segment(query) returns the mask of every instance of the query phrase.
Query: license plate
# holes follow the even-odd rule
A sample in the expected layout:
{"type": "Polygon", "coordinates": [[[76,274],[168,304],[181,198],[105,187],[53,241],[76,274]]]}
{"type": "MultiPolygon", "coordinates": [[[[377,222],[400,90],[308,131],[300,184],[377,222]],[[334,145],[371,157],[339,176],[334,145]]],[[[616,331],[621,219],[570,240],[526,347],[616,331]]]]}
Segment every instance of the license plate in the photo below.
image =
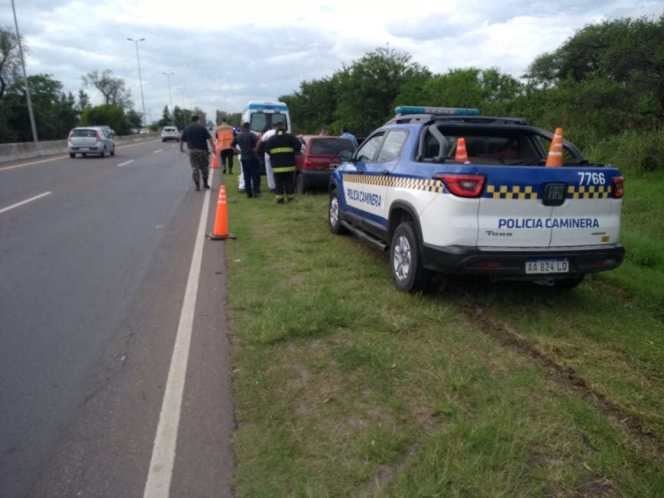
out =
{"type": "Polygon", "coordinates": [[[544,274],[565,273],[569,273],[569,261],[566,259],[549,259],[545,260],[534,260],[526,262],[525,271],[526,274],[544,274]]]}

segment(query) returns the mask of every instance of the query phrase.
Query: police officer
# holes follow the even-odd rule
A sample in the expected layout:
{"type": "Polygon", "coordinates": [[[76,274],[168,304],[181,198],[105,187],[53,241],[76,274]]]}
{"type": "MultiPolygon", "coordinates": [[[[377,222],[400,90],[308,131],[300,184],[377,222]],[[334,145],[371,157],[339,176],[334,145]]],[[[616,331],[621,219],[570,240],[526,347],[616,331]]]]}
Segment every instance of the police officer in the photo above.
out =
{"type": "Polygon", "coordinates": [[[241,130],[232,141],[232,146],[240,148],[242,171],[244,178],[245,191],[248,197],[256,197],[260,195],[260,177],[258,169],[258,158],[256,152],[256,148],[258,140],[257,136],[250,130],[250,123],[244,122],[241,130]]]}
{"type": "Polygon", "coordinates": [[[270,161],[275,179],[275,191],[277,204],[292,200],[294,189],[295,155],[301,152],[301,142],[294,136],[286,131],[284,123],[279,123],[276,133],[265,142],[259,143],[259,154],[263,149],[270,157],[270,161]]]}
{"type": "Polygon", "coordinates": [[[212,137],[207,129],[199,123],[199,115],[193,115],[191,119],[191,124],[184,129],[181,137],[180,146],[180,151],[184,153],[183,143],[187,143],[190,157],[190,162],[192,169],[192,177],[197,191],[200,191],[200,177],[202,176],[204,188],[209,189],[208,179],[209,175],[209,150],[214,150],[214,145],[212,137]],[[208,150],[208,141],[210,147],[208,150]]]}

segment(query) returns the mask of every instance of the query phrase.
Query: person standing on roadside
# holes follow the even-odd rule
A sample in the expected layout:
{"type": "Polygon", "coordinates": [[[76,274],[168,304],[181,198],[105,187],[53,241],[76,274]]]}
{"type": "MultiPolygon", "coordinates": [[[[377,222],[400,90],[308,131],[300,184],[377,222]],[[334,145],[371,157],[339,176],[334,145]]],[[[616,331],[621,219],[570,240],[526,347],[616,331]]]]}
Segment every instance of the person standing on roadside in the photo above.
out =
{"type": "Polygon", "coordinates": [[[220,154],[220,160],[223,170],[224,175],[225,173],[232,174],[233,170],[233,158],[234,152],[232,144],[235,135],[232,127],[223,120],[217,128],[215,133],[220,154]]]}
{"type": "Polygon", "coordinates": [[[259,153],[263,150],[269,154],[271,164],[275,179],[275,186],[276,202],[279,203],[287,202],[293,199],[294,189],[295,155],[301,152],[301,142],[293,135],[286,131],[284,123],[279,123],[276,134],[275,134],[265,142],[261,142],[259,146],[259,153]]]}
{"type": "Polygon", "coordinates": [[[207,129],[199,123],[199,115],[193,115],[191,119],[191,124],[183,130],[180,143],[180,151],[184,153],[183,143],[186,143],[189,153],[192,170],[192,177],[197,191],[200,191],[200,180],[202,175],[203,184],[205,189],[211,188],[208,183],[209,173],[209,150],[214,151],[214,145],[212,137],[207,129]]]}
{"type": "Polygon", "coordinates": [[[258,138],[250,129],[250,124],[246,122],[242,124],[242,129],[236,136],[232,142],[232,147],[238,146],[240,150],[242,170],[244,177],[245,192],[249,198],[260,196],[260,177],[258,169],[258,157],[256,153],[256,147],[258,142],[258,138]]]}
{"type": "Polygon", "coordinates": [[[350,141],[353,145],[354,149],[358,147],[358,141],[356,137],[346,128],[344,128],[346,127],[342,128],[342,133],[340,136],[340,138],[346,139],[350,141]]]}

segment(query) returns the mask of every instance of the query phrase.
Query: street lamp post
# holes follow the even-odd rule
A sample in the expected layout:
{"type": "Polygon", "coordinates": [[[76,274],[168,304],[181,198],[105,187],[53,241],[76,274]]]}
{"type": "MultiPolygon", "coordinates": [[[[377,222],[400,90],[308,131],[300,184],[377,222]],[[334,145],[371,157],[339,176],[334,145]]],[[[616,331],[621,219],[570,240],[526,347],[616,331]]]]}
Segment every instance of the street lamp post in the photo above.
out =
{"type": "Polygon", "coordinates": [[[139,49],[139,43],[145,41],[145,38],[135,39],[128,37],[127,40],[132,42],[135,44],[137,63],[140,88],[140,92],[141,100],[143,115],[143,120],[147,119],[144,100],[142,76],[139,49]]]}
{"type": "Polygon", "coordinates": [[[24,56],[19,28],[16,13],[14,0],[11,0],[14,22],[22,68],[25,86],[28,110],[32,133],[33,139],[36,146],[39,146],[36,124],[34,116],[31,97],[24,56]]]}
{"type": "Polygon", "coordinates": [[[173,100],[171,86],[171,77],[176,73],[172,72],[165,72],[161,73],[163,74],[167,77],[169,93],[169,100],[171,113],[173,113],[173,100]]]}

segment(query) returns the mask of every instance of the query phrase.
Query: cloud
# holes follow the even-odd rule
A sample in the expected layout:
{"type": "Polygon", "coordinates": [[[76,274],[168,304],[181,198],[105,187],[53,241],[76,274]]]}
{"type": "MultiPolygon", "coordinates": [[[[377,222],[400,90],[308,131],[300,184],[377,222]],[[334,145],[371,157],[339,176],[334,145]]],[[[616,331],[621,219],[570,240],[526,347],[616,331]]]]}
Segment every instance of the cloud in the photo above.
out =
{"type": "MultiPolygon", "coordinates": [[[[162,0],[32,0],[16,4],[20,25],[29,47],[28,71],[49,73],[63,82],[66,89],[76,92],[81,86],[81,76],[92,70],[111,69],[115,75],[125,79],[139,110],[140,102],[135,47],[126,37],[145,37],[140,45],[145,103],[150,118],[157,119],[170,100],[166,72],[175,72],[171,79],[173,100],[178,105],[202,107],[212,117],[215,109],[238,111],[250,99],[272,100],[297,89],[300,81],[324,77],[371,49],[385,45],[410,52],[414,60],[436,71],[472,65],[482,67],[494,66],[519,77],[538,54],[555,49],[578,29],[591,22],[619,16],[655,15],[662,12],[661,0],[563,0],[552,7],[550,1],[537,0],[531,1],[450,0],[433,3],[429,0],[411,0],[394,6],[381,0],[324,0],[317,4],[311,0],[253,1],[249,10],[246,3],[198,0],[190,7],[167,8],[162,0]]],[[[12,25],[11,9],[0,9],[0,25],[12,25]]]]}

